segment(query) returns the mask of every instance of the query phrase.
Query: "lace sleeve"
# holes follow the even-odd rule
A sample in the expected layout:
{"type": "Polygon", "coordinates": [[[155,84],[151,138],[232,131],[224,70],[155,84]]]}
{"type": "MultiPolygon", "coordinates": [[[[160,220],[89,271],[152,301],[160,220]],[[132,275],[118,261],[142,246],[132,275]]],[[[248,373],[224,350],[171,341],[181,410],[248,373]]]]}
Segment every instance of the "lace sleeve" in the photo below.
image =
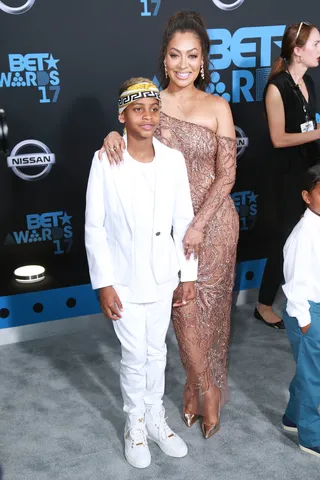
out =
{"type": "Polygon", "coordinates": [[[165,122],[161,122],[159,126],[155,132],[154,135],[160,142],[167,146],[172,148],[172,136],[169,128],[163,124],[165,122]]]}
{"type": "Polygon", "coordinates": [[[226,198],[230,193],[235,182],[236,170],[236,140],[225,136],[217,136],[216,176],[210,189],[200,209],[192,222],[191,226],[197,230],[203,230],[208,222],[216,213],[226,198]]]}

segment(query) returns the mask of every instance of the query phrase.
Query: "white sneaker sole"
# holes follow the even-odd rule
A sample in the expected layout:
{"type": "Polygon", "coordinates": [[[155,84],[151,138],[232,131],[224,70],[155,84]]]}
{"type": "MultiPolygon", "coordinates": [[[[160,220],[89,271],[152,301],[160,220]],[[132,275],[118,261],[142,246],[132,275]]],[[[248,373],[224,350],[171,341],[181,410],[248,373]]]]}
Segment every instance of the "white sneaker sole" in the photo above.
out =
{"type": "Polygon", "coordinates": [[[287,431],[285,432],[294,433],[298,433],[298,429],[295,427],[289,427],[283,424],[282,425],[283,430],[287,431]]]}
{"type": "Polygon", "coordinates": [[[175,458],[181,458],[185,457],[188,453],[188,449],[186,446],[186,451],[183,453],[179,453],[171,451],[173,450],[166,449],[164,445],[159,442],[151,437],[146,437],[158,445],[159,448],[168,456],[175,458]]]}
{"type": "Polygon", "coordinates": [[[300,449],[304,452],[307,453],[308,453],[315,456],[320,457],[320,453],[318,453],[314,451],[302,446],[302,445],[299,444],[300,449]]]}
{"type": "Polygon", "coordinates": [[[135,468],[139,469],[143,469],[149,467],[151,463],[151,458],[150,461],[143,464],[139,464],[134,461],[134,459],[130,459],[125,453],[125,458],[128,463],[135,468]]]}

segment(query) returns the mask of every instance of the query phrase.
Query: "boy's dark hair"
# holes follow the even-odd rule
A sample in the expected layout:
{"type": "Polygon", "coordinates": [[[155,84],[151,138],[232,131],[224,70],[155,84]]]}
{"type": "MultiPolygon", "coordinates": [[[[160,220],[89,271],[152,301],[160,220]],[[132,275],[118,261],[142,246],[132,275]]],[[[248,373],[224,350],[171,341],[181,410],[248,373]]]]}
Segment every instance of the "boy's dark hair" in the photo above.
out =
{"type": "Polygon", "coordinates": [[[150,79],[143,77],[134,77],[124,82],[121,86],[119,90],[119,97],[124,92],[130,87],[133,85],[140,83],[153,83],[150,79]]]}
{"type": "Polygon", "coordinates": [[[311,167],[305,172],[304,173],[302,177],[302,190],[306,190],[309,193],[313,190],[318,183],[320,183],[320,163],[319,163],[311,167]]]}

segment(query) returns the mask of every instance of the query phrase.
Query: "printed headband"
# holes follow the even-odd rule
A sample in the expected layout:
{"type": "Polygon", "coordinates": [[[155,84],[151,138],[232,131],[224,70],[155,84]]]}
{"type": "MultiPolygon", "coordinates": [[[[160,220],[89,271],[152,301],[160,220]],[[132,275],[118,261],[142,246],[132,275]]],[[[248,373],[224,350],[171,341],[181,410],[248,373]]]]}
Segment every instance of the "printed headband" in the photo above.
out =
{"type": "Polygon", "coordinates": [[[125,91],[121,95],[118,102],[119,114],[120,114],[131,104],[142,98],[154,98],[158,100],[161,107],[160,91],[157,86],[153,83],[142,82],[144,83],[138,83],[131,86],[125,91]]]}

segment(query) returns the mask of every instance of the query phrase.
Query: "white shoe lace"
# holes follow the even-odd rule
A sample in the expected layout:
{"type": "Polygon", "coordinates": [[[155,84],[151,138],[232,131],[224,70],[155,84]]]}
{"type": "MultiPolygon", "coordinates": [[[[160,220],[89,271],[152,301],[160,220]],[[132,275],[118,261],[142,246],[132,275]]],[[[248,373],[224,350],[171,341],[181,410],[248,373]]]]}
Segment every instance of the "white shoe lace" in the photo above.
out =
{"type": "Polygon", "coordinates": [[[168,425],[166,421],[168,417],[165,417],[164,415],[164,411],[163,409],[160,413],[160,423],[158,427],[160,432],[161,439],[164,440],[165,440],[175,435],[174,434],[174,433],[168,425]]]}
{"type": "Polygon", "coordinates": [[[131,448],[133,448],[139,446],[146,446],[147,444],[146,434],[145,434],[144,430],[135,428],[132,428],[128,430],[129,435],[130,433],[131,443],[131,448]]]}

